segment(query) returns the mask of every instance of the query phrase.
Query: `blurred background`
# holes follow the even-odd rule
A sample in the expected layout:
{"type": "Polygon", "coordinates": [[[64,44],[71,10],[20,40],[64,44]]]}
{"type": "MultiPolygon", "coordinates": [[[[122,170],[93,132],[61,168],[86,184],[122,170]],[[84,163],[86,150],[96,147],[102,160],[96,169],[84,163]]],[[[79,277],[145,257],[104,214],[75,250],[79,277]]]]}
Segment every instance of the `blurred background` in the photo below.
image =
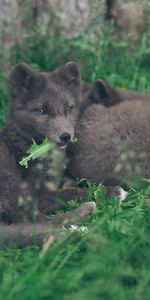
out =
{"type": "Polygon", "coordinates": [[[82,78],[88,82],[92,82],[98,78],[102,78],[106,80],[111,84],[128,88],[146,91],[150,91],[149,81],[150,77],[149,73],[150,59],[150,4],[149,0],[88,0],[27,0],[0,0],[0,113],[0,125],[4,125],[7,99],[7,82],[10,71],[14,65],[20,62],[26,62],[39,71],[50,71],[67,62],[73,60],[77,62],[81,68],[82,78]]]}

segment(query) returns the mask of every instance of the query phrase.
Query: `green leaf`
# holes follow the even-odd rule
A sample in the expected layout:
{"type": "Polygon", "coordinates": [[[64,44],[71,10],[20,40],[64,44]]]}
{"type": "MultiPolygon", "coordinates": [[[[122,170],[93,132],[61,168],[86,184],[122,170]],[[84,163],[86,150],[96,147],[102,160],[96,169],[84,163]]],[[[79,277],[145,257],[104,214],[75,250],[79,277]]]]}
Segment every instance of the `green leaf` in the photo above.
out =
{"type": "Polygon", "coordinates": [[[78,140],[77,137],[76,138],[75,136],[71,138],[71,142],[74,144],[77,143],[78,140]]]}
{"type": "Polygon", "coordinates": [[[30,160],[34,160],[40,157],[47,152],[54,149],[54,143],[53,143],[46,138],[42,144],[41,145],[37,145],[35,141],[33,139],[33,142],[31,146],[27,151],[28,156],[22,158],[22,160],[18,163],[22,166],[26,166],[24,167],[28,168],[28,163],[30,160]]]}

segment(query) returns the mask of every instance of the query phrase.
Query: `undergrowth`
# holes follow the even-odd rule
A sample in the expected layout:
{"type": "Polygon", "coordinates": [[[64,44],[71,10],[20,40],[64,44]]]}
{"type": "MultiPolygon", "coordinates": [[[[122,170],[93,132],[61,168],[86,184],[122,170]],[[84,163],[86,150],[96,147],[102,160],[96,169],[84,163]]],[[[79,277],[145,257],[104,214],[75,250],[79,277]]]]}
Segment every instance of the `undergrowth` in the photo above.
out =
{"type": "Polygon", "coordinates": [[[67,233],[59,240],[51,246],[42,258],[39,256],[40,250],[35,247],[18,250],[6,249],[0,251],[0,269],[1,287],[0,291],[1,299],[80,299],[112,299],[149,299],[150,271],[149,273],[150,261],[149,252],[150,242],[149,238],[150,220],[149,191],[132,191],[128,197],[127,201],[121,204],[116,200],[112,199],[107,203],[102,196],[102,203],[99,201],[98,211],[90,222],[84,224],[88,229],[88,233],[82,236],[77,233],[67,233]]]}

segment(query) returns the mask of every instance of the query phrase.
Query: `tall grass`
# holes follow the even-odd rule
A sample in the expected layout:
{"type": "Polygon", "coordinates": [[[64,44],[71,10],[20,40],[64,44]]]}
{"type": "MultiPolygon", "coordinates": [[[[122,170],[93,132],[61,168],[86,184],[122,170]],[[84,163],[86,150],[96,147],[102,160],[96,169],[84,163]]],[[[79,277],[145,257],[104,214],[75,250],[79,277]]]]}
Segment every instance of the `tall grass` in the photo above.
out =
{"type": "MultiPolygon", "coordinates": [[[[88,82],[92,82],[98,78],[106,79],[111,85],[144,91],[150,91],[149,83],[150,79],[149,69],[150,65],[150,47],[149,30],[145,31],[138,41],[138,42],[129,45],[127,41],[117,39],[114,34],[113,23],[101,28],[100,32],[94,30],[96,25],[93,19],[93,29],[91,24],[89,31],[85,33],[69,39],[63,36],[59,27],[57,21],[42,24],[40,21],[34,26],[27,6],[28,2],[27,0],[22,4],[24,11],[25,25],[25,29],[22,33],[16,28],[11,29],[12,35],[14,35],[14,43],[10,53],[6,53],[2,45],[0,43],[0,65],[2,69],[0,76],[0,109],[1,111],[0,124],[4,124],[5,114],[5,103],[7,103],[7,87],[6,82],[11,68],[16,64],[20,62],[25,62],[29,64],[34,68],[40,71],[51,71],[69,61],[76,61],[80,67],[83,80],[88,82]],[[7,78],[3,74],[3,69],[6,69],[6,65],[10,67],[7,71],[7,78]],[[55,27],[51,27],[53,23],[55,24],[55,27]]],[[[98,15],[96,19],[99,23],[98,15]]]]}

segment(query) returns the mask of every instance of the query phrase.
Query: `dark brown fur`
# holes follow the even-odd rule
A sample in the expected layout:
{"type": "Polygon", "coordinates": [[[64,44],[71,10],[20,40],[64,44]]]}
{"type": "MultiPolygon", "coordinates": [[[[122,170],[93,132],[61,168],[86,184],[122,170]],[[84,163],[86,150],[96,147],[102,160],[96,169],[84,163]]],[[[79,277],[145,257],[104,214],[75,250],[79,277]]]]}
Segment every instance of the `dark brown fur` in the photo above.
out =
{"type": "Polygon", "coordinates": [[[95,209],[95,202],[85,202],[71,212],[67,212],[60,215],[47,218],[44,222],[39,222],[34,224],[29,222],[21,224],[14,224],[8,225],[4,224],[0,224],[0,247],[6,246],[23,247],[29,245],[37,245],[42,246],[44,239],[51,237],[60,239],[61,233],[59,227],[66,226],[77,223],[84,219],[84,218],[89,219],[93,213],[95,209]]]}
{"type": "Polygon", "coordinates": [[[74,145],[70,145],[67,151],[70,158],[70,163],[66,172],[69,177],[75,180],[77,179],[86,178],[91,181],[99,183],[102,182],[108,185],[113,185],[118,183],[118,180],[114,179],[114,177],[127,177],[128,179],[135,175],[124,166],[120,168],[120,154],[119,147],[124,143],[131,141],[131,152],[136,166],[140,168],[141,176],[148,178],[150,178],[150,171],[149,167],[150,159],[150,117],[149,119],[150,111],[150,103],[136,100],[134,101],[125,101],[115,106],[109,108],[96,104],[91,106],[85,110],[77,126],[77,132],[78,142],[74,145]]]}
{"type": "MultiPolygon", "coordinates": [[[[50,220],[44,213],[48,213],[60,208],[65,207],[67,201],[77,196],[77,190],[74,188],[66,190],[50,191],[44,184],[45,178],[48,179],[45,167],[39,172],[37,166],[38,160],[30,162],[28,170],[20,166],[19,161],[25,155],[27,150],[31,144],[33,138],[37,143],[41,143],[46,136],[52,140],[60,147],[64,147],[74,135],[74,129],[80,101],[80,74],[76,63],[69,63],[53,72],[47,73],[36,72],[32,70],[25,64],[17,65],[11,73],[9,84],[9,109],[7,123],[5,128],[0,134],[0,138],[1,142],[0,147],[0,221],[4,223],[13,224],[20,222],[25,218],[31,221],[34,219],[41,222],[42,226],[49,226],[62,224],[64,221],[69,222],[74,222],[73,215],[63,215],[60,217],[55,217],[50,220]],[[67,140],[61,137],[67,134],[67,140]]],[[[93,212],[89,206],[85,214],[81,206],[80,218],[93,212]]],[[[6,224],[3,228],[7,231],[6,224]]],[[[85,195],[85,191],[80,193],[85,195]]]]}

